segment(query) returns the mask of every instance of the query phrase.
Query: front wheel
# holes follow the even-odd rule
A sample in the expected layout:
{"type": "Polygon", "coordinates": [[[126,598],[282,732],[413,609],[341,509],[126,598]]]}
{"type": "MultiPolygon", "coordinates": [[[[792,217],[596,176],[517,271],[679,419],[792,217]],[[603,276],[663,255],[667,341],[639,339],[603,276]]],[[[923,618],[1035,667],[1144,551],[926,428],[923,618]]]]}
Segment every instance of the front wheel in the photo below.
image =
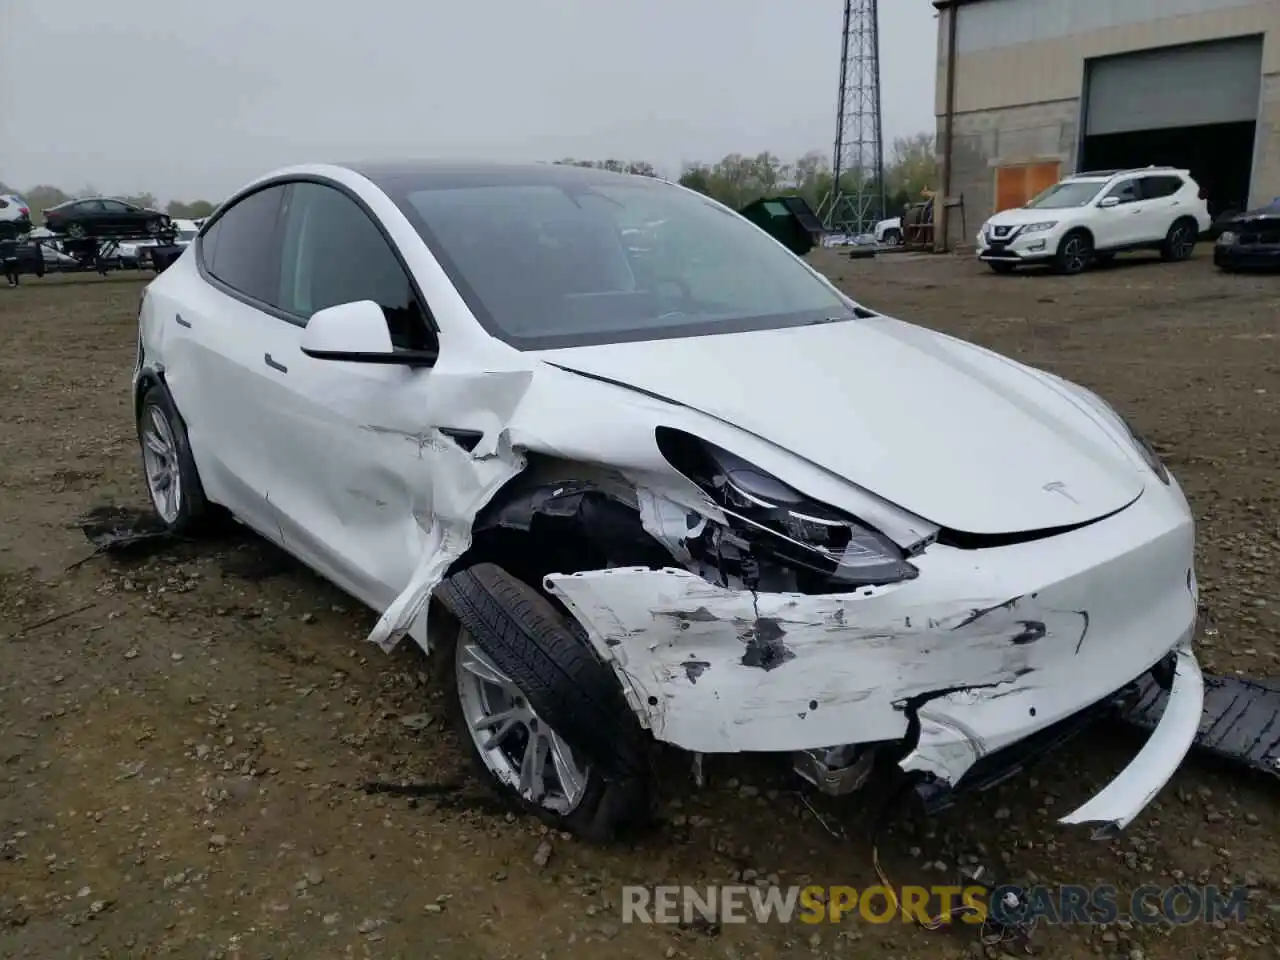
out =
{"type": "Polygon", "coordinates": [[[503,798],[553,826],[592,840],[606,840],[647,818],[649,801],[647,741],[612,671],[546,597],[494,564],[480,564],[454,575],[439,586],[437,596],[457,621],[457,636],[441,638],[439,647],[444,677],[454,685],[451,708],[460,731],[483,775],[503,798]]]}
{"type": "Polygon", "coordinates": [[[1183,261],[1191,257],[1198,238],[1198,225],[1187,219],[1182,219],[1172,224],[1160,249],[1161,259],[1167,262],[1183,261]]]}
{"type": "Polygon", "coordinates": [[[74,222],[66,225],[66,232],[67,236],[73,239],[84,239],[87,235],[87,229],[82,223],[74,222]]]}
{"type": "Polygon", "coordinates": [[[1093,257],[1093,245],[1090,236],[1082,231],[1073,231],[1065,236],[1060,243],[1055,258],[1054,265],[1057,272],[1066,275],[1074,275],[1083,272],[1089,265],[1093,257]]]}
{"type": "Polygon", "coordinates": [[[902,232],[898,229],[889,229],[884,233],[883,244],[890,246],[895,246],[902,245],[903,241],[902,232]]]}

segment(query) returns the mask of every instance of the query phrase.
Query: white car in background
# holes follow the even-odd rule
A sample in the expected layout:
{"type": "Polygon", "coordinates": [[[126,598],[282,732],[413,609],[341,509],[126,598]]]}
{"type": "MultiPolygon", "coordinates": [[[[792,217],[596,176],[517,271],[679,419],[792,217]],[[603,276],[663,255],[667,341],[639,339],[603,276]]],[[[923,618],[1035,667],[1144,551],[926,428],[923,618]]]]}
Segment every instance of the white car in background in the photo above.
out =
{"type": "Polygon", "coordinates": [[[898,246],[904,243],[900,216],[880,221],[876,224],[874,233],[877,244],[887,246],[898,246]]]}
{"type": "Polygon", "coordinates": [[[1148,677],[1171,692],[1151,739],[1114,781],[1060,822],[1124,829],[1173,775],[1198,732],[1205,688],[1192,646],[1197,612],[1193,518],[1180,488],[1153,450],[1106,402],[1083,387],[960,340],[885,316],[853,300],[760,228],[702,194],[662,181],[573,166],[410,163],[293,166],[250,183],[221,207],[192,248],[145,288],[132,399],[146,485],[161,522],[183,535],[225,510],[382,614],[368,639],[388,650],[407,635],[437,657],[454,718],[480,769],[510,800],[564,829],[599,838],[649,811],[652,740],[700,753],[789,752],[798,772],[832,794],[858,789],[875,759],[895,764],[936,796],[1020,763],[1035,734],[1076,724],[1148,677]],[[660,220],[636,253],[622,231],[660,220]]]}
{"type": "Polygon", "coordinates": [[[1007,273],[1024,264],[1049,263],[1060,273],[1075,274],[1122,251],[1155,248],[1166,262],[1189,259],[1199,237],[1213,224],[1203,193],[1188,170],[1171,167],[1149,167],[1138,169],[1086,172],[1065,178],[1021,207],[1000,212],[984,223],[977,236],[977,257],[999,273],[1007,273]]]}
{"type": "Polygon", "coordinates": [[[173,223],[175,230],[174,244],[185,248],[194,240],[199,228],[199,221],[187,219],[173,219],[173,223]]]}

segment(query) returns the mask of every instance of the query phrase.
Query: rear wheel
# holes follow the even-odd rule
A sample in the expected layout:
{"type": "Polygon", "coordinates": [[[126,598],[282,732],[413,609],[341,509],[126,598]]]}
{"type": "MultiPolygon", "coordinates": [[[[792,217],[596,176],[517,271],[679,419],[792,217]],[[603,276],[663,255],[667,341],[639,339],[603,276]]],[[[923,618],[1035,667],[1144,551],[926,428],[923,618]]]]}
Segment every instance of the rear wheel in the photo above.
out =
{"type": "Polygon", "coordinates": [[[1174,222],[1160,248],[1161,259],[1167,262],[1175,262],[1189,259],[1193,252],[1198,238],[1198,225],[1189,219],[1184,218],[1174,222]]]}
{"type": "Polygon", "coordinates": [[[1000,261],[986,261],[991,270],[999,274],[1010,274],[1015,270],[1016,264],[1010,262],[1000,261]]]}
{"type": "Polygon", "coordinates": [[[146,483],[156,514],[171,533],[184,535],[196,532],[208,524],[214,512],[206,499],[191,453],[185,425],[164,386],[156,384],[148,388],[141,403],[137,426],[146,483]]]}
{"type": "Polygon", "coordinates": [[[1055,257],[1054,264],[1056,272],[1067,275],[1074,275],[1083,272],[1089,265],[1093,257],[1093,245],[1089,234],[1080,230],[1069,232],[1062,240],[1055,257]]]}
{"type": "Polygon", "coordinates": [[[898,229],[889,229],[884,233],[883,244],[893,246],[901,245],[903,241],[902,232],[898,229]]]}
{"type": "Polygon", "coordinates": [[[478,767],[503,798],[554,826],[592,840],[607,840],[647,817],[649,800],[647,741],[610,667],[597,658],[584,636],[539,592],[493,564],[481,564],[458,573],[441,584],[437,596],[457,620],[457,634],[439,641],[442,675],[453,683],[452,713],[478,767]]]}

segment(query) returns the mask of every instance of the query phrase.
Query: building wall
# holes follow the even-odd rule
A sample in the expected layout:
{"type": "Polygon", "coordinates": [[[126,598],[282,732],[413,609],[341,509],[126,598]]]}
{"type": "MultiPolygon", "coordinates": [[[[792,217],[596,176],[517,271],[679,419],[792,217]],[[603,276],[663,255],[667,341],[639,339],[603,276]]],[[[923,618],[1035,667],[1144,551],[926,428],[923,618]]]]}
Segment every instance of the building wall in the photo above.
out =
{"type": "Polygon", "coordinates": [[[980,0],[944,10],[939,18],[937,104],[939,143],[943,142],[945,127],[948,17],[958,14],[953,160],[951,196],[964,195],[966,231],[962,237],[957,210],[950,219],[948,242],[967,243],[993,209],[996,168],[1003,165],[1058,160],[1064,173],[1073,172],[1078,152],[1080,107],[1087,58],[1235,36],[1265,33],[1263,56],[1264,92],[1258,132],[1251,203],[1256,206],[1280,195],[1280,0],[980,0]]]}

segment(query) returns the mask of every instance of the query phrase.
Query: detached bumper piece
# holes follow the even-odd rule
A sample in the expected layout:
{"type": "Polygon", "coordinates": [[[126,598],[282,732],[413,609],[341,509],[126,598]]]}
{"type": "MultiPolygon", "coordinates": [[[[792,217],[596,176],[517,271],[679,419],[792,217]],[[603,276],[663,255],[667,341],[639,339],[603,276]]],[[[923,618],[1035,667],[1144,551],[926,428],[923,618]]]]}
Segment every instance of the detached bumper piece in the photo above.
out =
{"type": "MultiPolygon", "coordinates": [[[[1209,754],[1276,777],[1280,777],[1280,682],[1210,675],[1203,680],[1206,690],[1203,711],[1194,745],[1209,754]]],[[[1148,676],[1140,682],[1142,690],[1140,699],[1126,715],[1126,720],[1139,728],[1152,729],[1160,722],[1169,694],[1148,676]]]]}
{"type": "MultiPolygon", "coordinates": [[[[1172,777],[1192,745],[1200,727],[1205,695],[1205,684],[1199,665],[1188,644],[1176,650],[1169,693],[1149,739],[1140,752],[1114,780],[1092,799],[1059,821],[1062,825],[1095,824],[1094,838],[1109,839],[1132,822],[1172,777]]],[[[1162,664],[1152,676],[1153,683],[1166,678],[1159,675],[1166,665],[1162,664]]]]}

